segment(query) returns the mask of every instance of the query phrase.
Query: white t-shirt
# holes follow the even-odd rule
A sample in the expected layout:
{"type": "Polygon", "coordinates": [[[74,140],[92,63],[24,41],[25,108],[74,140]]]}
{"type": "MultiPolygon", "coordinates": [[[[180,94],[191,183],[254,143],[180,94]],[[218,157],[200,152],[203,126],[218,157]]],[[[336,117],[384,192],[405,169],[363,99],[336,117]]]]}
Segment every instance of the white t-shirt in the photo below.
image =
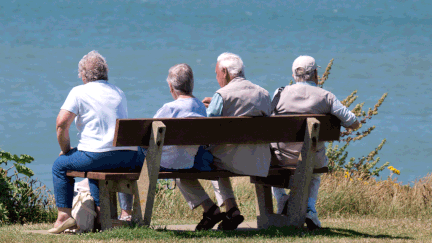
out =
{"type": "MultiPolygon", "coordinates": [[[[174,118],[197,117],[206,117],[206,109],[203,103],[199,100],[195,98],[180,98],[176,100],[165,104],[158,110],[154,118],[174,118]]],[[[185,169],[192,168],[194,163],[194,159],[200,145],[192,146],[187,145],[185,146],[164,146],[162,150],[161,161],[161,166],[165,168],[174,169],[185,169]]]]}
{"type": "Polygon", "coordinates": [[[137,151],[137,147],[114,147],[113,142],[116,123],[116,118],[128,118],[127,105],[127,101],[123,91],[116,86],[103,80],[98,80],[74,87],[70,92],[61,109],[69,111],[77,115],[75,119],[76,126],[78,130],[78,144],[77,149],[81,151],[94,152],[102,152],[118,150],[133,150],[137,151]]]}

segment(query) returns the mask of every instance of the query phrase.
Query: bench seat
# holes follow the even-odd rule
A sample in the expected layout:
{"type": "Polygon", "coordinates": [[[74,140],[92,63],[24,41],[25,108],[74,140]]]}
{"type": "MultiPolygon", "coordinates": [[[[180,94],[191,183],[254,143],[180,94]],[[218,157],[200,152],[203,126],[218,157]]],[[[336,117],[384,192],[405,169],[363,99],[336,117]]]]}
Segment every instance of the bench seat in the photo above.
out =
{"type": "MultiPolygon", "coordinates": [[[[181,170],[174,172],[159,172],[158,179],[172,179],[176,178],[199,179],[214,180],[219,178],[234,177],[243,177],[249,175],[243,175],[234,173],[229,171],[221,170],[217,170],[208,172],[204,172],[195,170],[181,170]]],[[[130,173],[108,172],[88,172],[72,171],[68,171],[66,176],[75,177],[86,178],[98,180],[138,180],[140,172],[130,173]]],[[[296,167],[291,166],[289,167],[280,167],[270,168],[268,176],[277,176],[281,175],[285,176],[294,175],[296,167]]],[[[313,173],[328,173],[328,167],[322,167],[324,168],[314,169],[313,173]]]]}

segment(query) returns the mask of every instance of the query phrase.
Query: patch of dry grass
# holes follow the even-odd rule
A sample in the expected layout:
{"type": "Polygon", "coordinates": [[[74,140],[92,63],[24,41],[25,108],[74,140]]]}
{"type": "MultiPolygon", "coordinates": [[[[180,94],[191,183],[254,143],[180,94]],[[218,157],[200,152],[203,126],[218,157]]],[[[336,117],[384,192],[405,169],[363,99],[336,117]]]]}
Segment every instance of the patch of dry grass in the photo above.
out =
{"type": "Polygon", "coordinates": [[[333,217],[339,215],[343,216],[348,215],[352,216],[357,215],[372,216],[382,218],[401,218],[408,217],[416,219],[424,219],[432,217],[432,175],[430,174],[423,178],[415,182],[413,186],[403,185],[395,179],[388,178],[387,180],[375,180],[374,178],[364,179],[360,177],[351,177],[346,174],[339,173],[337,174],[323,176],[318,199],[317,208],[321,215],[325,215],[333,217]]]}
{"type": "MultiPolygon", "coordinates": [[[[401,185],[396,179],[376,180],[374,178],[364,179],[360,177],[350,177],[342,173],[335,173],[323,175],[317,205],[317,209],[322,219],[323,217],[368,216],[390,219],[399,218],[427,219],[432,217],[432,176],[431,174],[415,182],[413,186],[407,185],[401,185]]],[[[198,208],[192,211],[188,206],[185,200],[178,189],[172,190],[160,189],[157,194],[155,204],[153,219],[153,223],[163,224],[167,222],[182,224],[188,222],[198,223],[202,216],[202,210],[198,208]]],[[[250,183],[248,177],[232,178],[233,187],[235,191],[235,195],[240,209],[245,216],[246,220],[256,220],[255,201],[255,192],[254,185],[250,183]]],[[[202,185],[213,200],[215,201],[213,189],[210,182],[206,181],[201,181],[202,185]]]]}
{"type": "MultiPolygon", "coordinates": [[[[163,224],[166,222],[175,222],[175,224],[181,224],[189,222],[198,223],[202,217],[202,209],[198,208],[194,210],[191,210],[182,195],[179,189],[171,190],[164,188],[159,189],[155,199],[152,222],[163,224]]],[[[234,189],[234,193],[240,209],[247,220],[256,220],[255,207],[255,192],[254,185],[249,182],[249,177],[239,177],[231,180],[234,189]]],[[[212,185],[211,185],[210,181],[200,180],[201,183],[208,194],[213,201],[216,202],[212,185]]]]}

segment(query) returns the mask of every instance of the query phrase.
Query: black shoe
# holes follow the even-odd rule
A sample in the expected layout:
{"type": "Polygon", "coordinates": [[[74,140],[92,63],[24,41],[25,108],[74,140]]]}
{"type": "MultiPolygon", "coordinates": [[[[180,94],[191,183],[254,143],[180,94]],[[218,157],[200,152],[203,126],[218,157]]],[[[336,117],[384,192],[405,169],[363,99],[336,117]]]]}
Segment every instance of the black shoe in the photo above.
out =
{"type": "Polygon", "coordinates": [[[225,218],[225,213],[220,212],[219,214],[215,215],[214,214],[214,213],[218,207],[219,206],[213,205],[207,212],[203,213],[203,218],[196,227],[196,231],[206,230],[210,230],[211,229],[219,222],[225,218]]]}
{"type": "Polygon", "coordinates": [[[318,214],[311,211],[308,211],[306,215],[305,224],[306,222],[307,227],[309,230],[313,230],[321,228],[321,223],[318,218],[318,214]]]}
{"type": "Polygon", "coordinates": [[[222,222],[218,225],[218,229],[221,230],[233,230],[237,229],[238,225],[239,225],[244,221],[244,217],[242,215],[238,215],[233,217],[232,215],[235,211],[239,211],[239,209],[235,207],[231,209],[225,214],[225,217],[222,222]]]}

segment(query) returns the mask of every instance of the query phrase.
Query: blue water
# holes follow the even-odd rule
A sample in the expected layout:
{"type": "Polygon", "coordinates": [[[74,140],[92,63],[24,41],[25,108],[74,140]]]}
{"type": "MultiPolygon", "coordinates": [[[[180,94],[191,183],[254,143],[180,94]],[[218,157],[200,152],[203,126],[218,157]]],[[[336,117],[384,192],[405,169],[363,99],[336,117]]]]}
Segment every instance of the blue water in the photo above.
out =
{"type": "MultiPolygon", "coordinates": [[[[95,48],[106,57],[110,69],[108,81],[120,87],[127,95],[130,118],[152,117],[163,104],[172,100],[166,81],[168,69],[176,63],[189,63],[193,69],[195,77],[195,96],[200,99],[212,95],[218,87],[214,71],[217,56],[226,51],[234,52],[242,57],[246,67],[246,77],[272,92],[278,87],[285,85],[291,80],[291,66],[294,59],[303,54],[314,56],[323,70],[331,58],[336,59],[325,87],[342,100],[354,90],[358,90],[359,99],[356,103],[365,102],[365,107],[372,107],[385,91],[389,93],[377,116],[368,123],[377,127],[371,135],[349,147],[349,157],[357,157],[370,153],[385,137],[388,142],[379,153],[381,164],[387,161],[402,172],[398,180],[408,183],[432,172],[429,158],[432,153],[431,135],[432,101],[431,65],[432,5],[429,1],[304,1],[161,1],[87,1],[81,0],[61,1],[1,0],[0,8],[0,149],[17,154],[26,153],[36,158],[30,166],[40,180],[52,188],[51,166],[60,151],[55,135],[55,120],[61,106],[71,88],[82,83],[77,76],[77,65],[82,56],[95,48]]],[[[76,146],[76,129],[73,125],[70,132],[72,145],[76,146]]],[[[380,177],[386,178],[389,174],[387,169],[380,177]]]]}

